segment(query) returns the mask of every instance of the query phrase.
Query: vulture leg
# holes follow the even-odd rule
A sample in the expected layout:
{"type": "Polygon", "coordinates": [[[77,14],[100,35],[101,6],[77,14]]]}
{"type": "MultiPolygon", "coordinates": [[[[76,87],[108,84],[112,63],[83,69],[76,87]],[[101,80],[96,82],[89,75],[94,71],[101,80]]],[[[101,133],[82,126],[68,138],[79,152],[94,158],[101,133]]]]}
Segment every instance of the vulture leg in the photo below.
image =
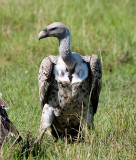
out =
{"type": "Polygon", "coordinates": [[[93,114],[90,114],[89,111],[83,115],[83,126],[87,126],[89,129],[93,129],[94,127],[93,121],[94,117],[93,114]]]}
{"type": "Polygon", "coordinates": [[[50,105],[46,104],[45,104],[43,108],[41,119],[40,130],[40,135],[36,141],[35,142],[36,145],[39,141],[41,141],[43,137],[45,132],[49,129],[52,124],[53,119],[54,115],[54,113],[53,109],[50,105]]]}

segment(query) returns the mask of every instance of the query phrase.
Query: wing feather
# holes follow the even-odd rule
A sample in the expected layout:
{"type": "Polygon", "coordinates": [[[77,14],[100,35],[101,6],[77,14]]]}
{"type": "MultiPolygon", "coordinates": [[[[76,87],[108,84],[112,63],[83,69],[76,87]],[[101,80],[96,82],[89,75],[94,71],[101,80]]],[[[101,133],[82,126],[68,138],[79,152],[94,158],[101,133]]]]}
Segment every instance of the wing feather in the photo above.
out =
{"type": "Polygon", "coordinates": [[[15,143],[20,142],[21,139],[22,141],[22,137],[19,135],[19,133],[16,129],[14,125],[10,120],[8,117],[7,112],[6,114],[5,108],[4,110],[1,106],[0,109],[0,149],[2,145],[7,139],[8,141],[9,136],[14,140],[14,144],[17,144],[15,143]]]}
{"type": "Polygon", "coordinates": [[[47,58],[44,58],[40,66],[39,71],[38,77],[39,83],[39,92],[40,100],[42,108],[43,108],[43,107],[47,100],[47,96],[48,90],[51,80],[51,76],[53,68],[53,64],[50,57],[45,57],[47,58]]]}
{"type": "Polygon", "coordinates": [[[100,92],[101,88],[102,78],[102,69],[101,62],[97,55],[93,54],[92,56],[84,56],[82,57],[85,62],[88,63],[89,67],[90,67],[91,75],[92,82],[91,93],[91,108],[93,109],[90,109],[90,112],[93,112],[93,116],[96,113],[99,99],[100,92]]]}

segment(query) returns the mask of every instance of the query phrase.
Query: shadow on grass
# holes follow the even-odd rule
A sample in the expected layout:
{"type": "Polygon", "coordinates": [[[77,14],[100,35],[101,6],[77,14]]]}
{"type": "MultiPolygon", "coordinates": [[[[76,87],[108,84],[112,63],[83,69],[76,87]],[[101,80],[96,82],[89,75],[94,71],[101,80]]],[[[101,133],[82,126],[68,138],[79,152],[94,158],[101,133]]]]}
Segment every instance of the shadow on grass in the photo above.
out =
{"type": "Polygon", "coordinates": [[[31,133],[28,133],[27,136],[27,138],[21,142],[17,148],[15,155],[18,159],[21,159],[26,158],[24,159],[34,158],[39,159],[44,157],[45,158],[49,158],[48,151],[49,148],[50,150],[50,152],[53,153],[56,151],[52,148],[55,148],[52,146],[57,146],[60,141],[61,139],[61,142],[64,144],[62,145],[69,144],[84,142],[84,136],[83,138],[80,134],[80,136],[76,135],[78,136],[70,137],[72,136],[68,135],[67,136],[62,138],[62,137],[57,138],[53,137],[49,137],[47,134],[39,143],[35,144],[34,143],[36,139],[32,137],[31,133]]]}
{"type": "Polygon", "coordinates": [[[46,134],[44,135],[43,139],[36,144],[34,143],[36,140],[35,136],[34,138],[32,134],[33,133],[28,132],[24,139],[17,144],[13,146],[11,142],[7,143],[3,146],[3,155],[5,159],[8,159],[12,157],[14,159],[20,160],[25,159],[50,159],[51,156],[56,157],[61,154],[62,150],[68,146],[75,143],[77,144],[80,143],[88,143],[90,138],[91,132],[86,128],[87,129],[82,132],[83,131],[79,131],[72,135],[65,133],[65,135],[61,136],[57,133],[52,134],[53,136],[46,134]]]}
{"type": "Polygon", "coordinates": [[[15,152],[14,153],[13,157],[17,157],[15,158],[20,159],[26,158],[25,159],[38,157],[40,157],[38,158],[43,157],[44,151],[42,147],[42,144],[41,143],[35,144],[34,143],[35,140],[32,136],[30,132],[29,134],[28,132],[27,137],[26,139],[21,141],[17,146],[14,147],[16,148],[13,148],[15,152]]]}

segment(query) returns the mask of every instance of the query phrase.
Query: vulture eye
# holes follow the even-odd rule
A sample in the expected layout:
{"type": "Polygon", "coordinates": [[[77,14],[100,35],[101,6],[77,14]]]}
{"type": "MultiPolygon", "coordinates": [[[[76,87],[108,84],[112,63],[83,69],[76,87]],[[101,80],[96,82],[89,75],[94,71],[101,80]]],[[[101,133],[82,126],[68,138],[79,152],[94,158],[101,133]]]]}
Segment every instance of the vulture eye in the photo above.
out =
{"type": "Polygon", "coordinates": [[[53,27],[55,28],[51,28],[50,31],[54,31],[57,27],[53,27]]]}

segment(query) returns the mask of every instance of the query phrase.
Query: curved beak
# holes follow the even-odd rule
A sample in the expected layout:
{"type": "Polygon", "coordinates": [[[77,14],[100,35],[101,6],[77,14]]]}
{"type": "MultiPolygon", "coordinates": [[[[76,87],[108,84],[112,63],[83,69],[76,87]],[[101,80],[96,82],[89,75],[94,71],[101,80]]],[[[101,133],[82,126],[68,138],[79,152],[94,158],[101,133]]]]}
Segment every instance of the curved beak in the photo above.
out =
{"type": "Polygon", "coordinates": [[[38,36],[39,40],[44,38],[48,37],[47,28],[45,29],[44,30],[40,32],[38,36]]]}

